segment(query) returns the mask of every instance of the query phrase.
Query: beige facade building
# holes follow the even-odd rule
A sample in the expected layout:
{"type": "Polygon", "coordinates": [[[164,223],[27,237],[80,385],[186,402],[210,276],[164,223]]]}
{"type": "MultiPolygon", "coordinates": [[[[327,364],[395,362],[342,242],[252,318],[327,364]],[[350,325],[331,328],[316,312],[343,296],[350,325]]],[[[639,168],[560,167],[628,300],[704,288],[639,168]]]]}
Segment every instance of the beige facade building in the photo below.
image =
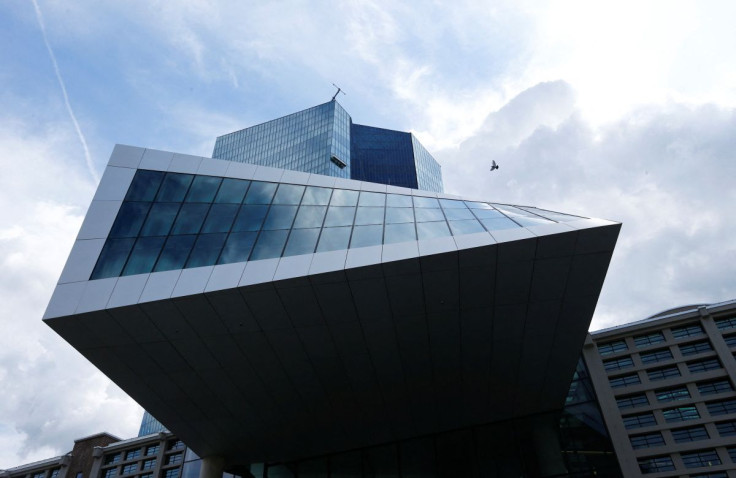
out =
{"type": "Polygon", "coordinates": [[[641,321],[591,333],[587,338],[583,351],[608,429],[624,476],[736,478],[736,392],[734,388],[736,377],[736,300],[709,305],[695,305],[668,310],[641,321]]]}
{"type": "MultiPolygon", "coordinates": [[[[0,478],[182,478],[182,470],[187,449],[183,442],[170,433],[163,432],[125,440],[106,433],[101,433],[75,440],[72,451],[64,455],[0,471],[0,478]]],[[[188,461],[199,462],[198,457],[190,453],[188,461]]]]}

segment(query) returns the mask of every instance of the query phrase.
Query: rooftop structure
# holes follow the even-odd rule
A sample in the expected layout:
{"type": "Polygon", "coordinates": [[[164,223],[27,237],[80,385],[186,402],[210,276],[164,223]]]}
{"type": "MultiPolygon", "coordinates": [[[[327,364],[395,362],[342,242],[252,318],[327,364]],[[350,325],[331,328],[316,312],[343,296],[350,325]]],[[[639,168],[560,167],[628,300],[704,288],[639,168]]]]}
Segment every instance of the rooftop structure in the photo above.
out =
{"type": "Polygon", "coordinates": [[[285,169],[437,192],[443,192],[441,168],[437,162],[412,133],[403,132],[355,124],[345,110],[335,100],[324,104],[225,135],[217,137],[212,158],[228,160],[285,169]]]}

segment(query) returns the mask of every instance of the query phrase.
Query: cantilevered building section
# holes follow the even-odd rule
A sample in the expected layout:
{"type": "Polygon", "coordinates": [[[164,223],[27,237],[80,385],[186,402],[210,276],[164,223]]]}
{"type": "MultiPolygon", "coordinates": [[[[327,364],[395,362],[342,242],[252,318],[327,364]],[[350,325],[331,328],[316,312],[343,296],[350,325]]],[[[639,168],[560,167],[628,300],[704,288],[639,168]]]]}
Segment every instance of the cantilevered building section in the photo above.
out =
{"type": "Polygon", "coordinates": [[[618,223],[428,191],[234,161],[198,157],[127,146],[116,146],[47,310],[45,321],[206,461],[201,476],[215,476],[222,467],[247,476],[309,476],[309,468],[336,476],[372,476],[380,470],[393,476],[558,476],[578,465],[560,447],[559,417],[565,403],[590,403],[581,385],[572,400],[567,394],[620,228],[618,223]]]}
{"type": "Polygon", "coordinates": [[[411,133],[390,130],[354,124],[345,110],[335,100],[287,116],[218,137],[213,152],[213,158],[228,160],[318,174],[437,192],[443,192],[441,166],[411,133]]]}

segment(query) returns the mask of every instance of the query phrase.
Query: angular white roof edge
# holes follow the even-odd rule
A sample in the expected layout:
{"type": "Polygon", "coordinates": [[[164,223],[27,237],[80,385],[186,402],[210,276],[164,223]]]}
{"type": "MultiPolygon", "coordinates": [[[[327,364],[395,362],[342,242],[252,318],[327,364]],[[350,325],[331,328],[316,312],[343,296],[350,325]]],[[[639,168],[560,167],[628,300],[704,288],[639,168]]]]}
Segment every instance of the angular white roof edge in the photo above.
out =
{"type": "MultiPolygon", "coordinates": [[[[316,185],[355,190],[375,190],[380,184],[345,179],[236,162],[123,145],[116,145],[43,317],[47,319],[206,292],[349,269],[365,264],[384,263],[582,229],[617,224],[607,220],[582,218],[578,220],[440,238],[267,259],[94,280],[89,279],[111,227],[137,169],[209,175],[242,179],[281,182],[285,179],[291,184],[316,185]]],[[[392,186],[386,188],[387,192],[417,196],[470,200],[449,195],[392,186]]]]}

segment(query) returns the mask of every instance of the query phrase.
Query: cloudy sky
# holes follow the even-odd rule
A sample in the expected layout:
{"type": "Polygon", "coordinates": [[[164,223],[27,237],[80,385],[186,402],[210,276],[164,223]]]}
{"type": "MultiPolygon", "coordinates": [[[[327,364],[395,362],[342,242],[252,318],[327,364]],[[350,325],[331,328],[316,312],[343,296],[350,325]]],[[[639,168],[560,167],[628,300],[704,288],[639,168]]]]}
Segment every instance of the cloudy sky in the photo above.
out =
{"type": "Polygon", "coordinates": [[[142,410],[39,320],[115,142],[209,156],[215,136],[328,101],[337,83],[348,93],[339,100],[357,123],[413,131],[442,164],[446,191],[620,221],[624,225],[591,329],[637,320],[676,305],[716,302],[736,298],[736,28],[736,2],[686,1],[500,1],[406,2],[358,0],[344,2],[310,1],[111,1],[11,0],[0,3],[0,268],[0,470],[68,451],[75,439],[104,429],[124,438],[136,434],[142,410]],[[492,174],[487,169],[493,159],[502,166],[492,174]]]}

